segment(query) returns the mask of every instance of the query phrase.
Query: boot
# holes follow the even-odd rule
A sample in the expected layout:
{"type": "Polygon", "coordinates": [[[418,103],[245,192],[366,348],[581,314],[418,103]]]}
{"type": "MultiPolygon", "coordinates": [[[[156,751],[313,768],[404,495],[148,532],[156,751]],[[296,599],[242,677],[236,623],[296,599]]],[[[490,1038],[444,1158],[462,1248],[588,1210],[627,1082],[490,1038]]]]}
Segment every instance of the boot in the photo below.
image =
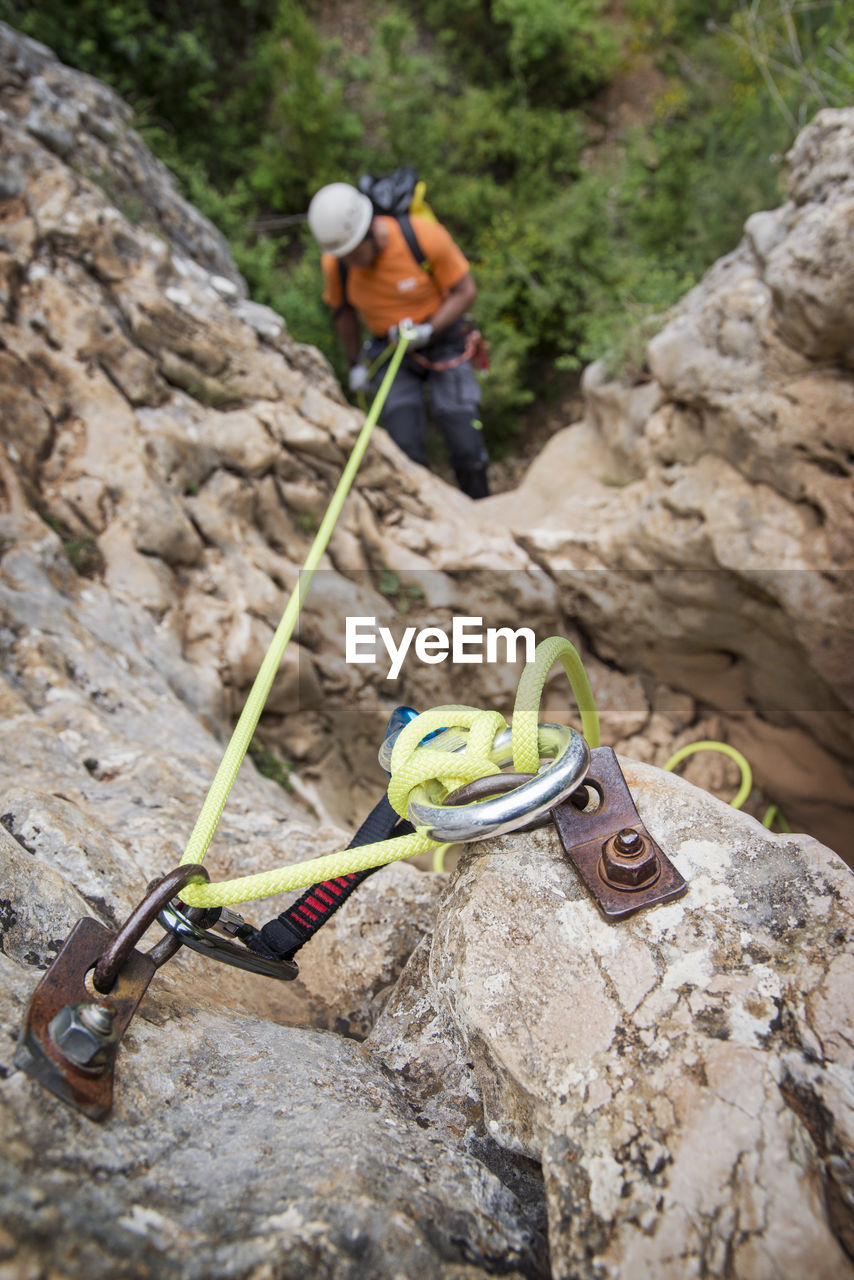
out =
{"type": "Polygon", "coordinates": [[[489,496],[489,489],[487,467],[461,469],[457,470],[456,475],[459,486],[463,492],[473,499],[481,499],[489,496]]]}

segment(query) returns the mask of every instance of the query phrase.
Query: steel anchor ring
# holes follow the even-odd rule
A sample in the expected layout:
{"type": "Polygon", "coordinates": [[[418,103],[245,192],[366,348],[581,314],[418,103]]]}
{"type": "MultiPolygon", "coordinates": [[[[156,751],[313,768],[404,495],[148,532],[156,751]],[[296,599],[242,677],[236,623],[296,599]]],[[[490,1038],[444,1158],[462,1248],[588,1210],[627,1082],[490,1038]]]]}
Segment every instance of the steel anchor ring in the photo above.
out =
{"type": "MultiPolygon", "coordinates": [[[[582,784],[589,766],[590,750],[583,736],[568,726],[541,722],[538,726],[538,748],[541,756],[554,757],[549,765],[508,794],[495,795],[478,803],[457,806],[431,803],[424,788],[416,788],[409,803],[407,815],[416,832],[441,843],[465,843],[513,831],[546,813],[566,798],[582,784]]],[[[512,730],[505,729],[495,737],[489,758],[499,766],[512,761],[512,730]]]]}

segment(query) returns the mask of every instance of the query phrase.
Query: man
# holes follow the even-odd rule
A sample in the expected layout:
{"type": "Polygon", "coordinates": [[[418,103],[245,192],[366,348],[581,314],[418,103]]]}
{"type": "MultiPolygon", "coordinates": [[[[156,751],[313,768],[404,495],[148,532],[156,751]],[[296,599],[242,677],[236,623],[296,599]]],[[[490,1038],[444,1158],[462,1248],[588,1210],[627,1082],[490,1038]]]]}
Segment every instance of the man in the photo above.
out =
{"type": "MultiPolygon", "coordinates": [[[[476,288],[466,259],[441,224],[416,215],[410,222],[424,260],[420,264],[397,218],[376,214],[370,198],[347,183],[333,183],[316,192],[307,214],[311,230],[323,250],[324,300],[334,311],[334,323],[350,365],[349,386],[354,393],[369,386],[368,368],[391,340],[395,342],[401,321],[410,320],[417,330],[383,407],[382,421],[389,434],[414,462],[427,466],[425,443],[427,424],[424,393],[429,388],[431,416],[446,441],[460,488],[472,498],[488,497],[487,456],[479,423],[480,389],[469,360],[465,358],[461,319],[476,297],[476,288]],[[362,350],[360,320],[372,335],[362,350]]],[[[376,375],[372,389],[381,381],[382,371],[376,375]]]]}

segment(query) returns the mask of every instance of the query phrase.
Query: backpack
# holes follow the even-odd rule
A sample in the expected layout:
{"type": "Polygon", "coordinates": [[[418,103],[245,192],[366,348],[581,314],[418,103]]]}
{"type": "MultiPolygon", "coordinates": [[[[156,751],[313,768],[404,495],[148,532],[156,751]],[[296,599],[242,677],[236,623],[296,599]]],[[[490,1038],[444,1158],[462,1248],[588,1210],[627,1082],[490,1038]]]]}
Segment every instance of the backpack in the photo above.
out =
{"type": "MultiPolygon", "coordinates": [[[[358,190],[371,199],[375,213],[393,217],[397,221],[409,249],[418,267],[429,274],[431,266],[419,243],[411,221],[413,215],[436,221],[435,215],[425,199],[426,184],[418,179],[416,171],[412,166],[404,166],[385,177],[378,178],[371,174],[363,174],[357,183],[358,190]]],[[[347,266],[339,260],[339,274],[341,282],[343,305],[347,305],[347,266]]]]}

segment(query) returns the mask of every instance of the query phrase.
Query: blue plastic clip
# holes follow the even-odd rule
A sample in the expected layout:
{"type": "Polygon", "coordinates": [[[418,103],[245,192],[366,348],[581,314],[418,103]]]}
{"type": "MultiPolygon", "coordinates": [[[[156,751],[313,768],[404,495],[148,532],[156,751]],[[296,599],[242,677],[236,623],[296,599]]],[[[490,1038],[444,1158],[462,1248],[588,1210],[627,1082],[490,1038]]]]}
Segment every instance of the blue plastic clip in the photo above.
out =
{"type": "MultiPolygon", "coordinates": [[[[418,716],[419,712],[410,707],[402,705],[394,710],[388,722],[383,741],[378,753],[379,762],[386,773],[390,775],[389,765],[393,747],[402,729],[418,716]]],[[[420,745],[446,730],[439,728],[427,734],[421,741],[420,745]]]]}

